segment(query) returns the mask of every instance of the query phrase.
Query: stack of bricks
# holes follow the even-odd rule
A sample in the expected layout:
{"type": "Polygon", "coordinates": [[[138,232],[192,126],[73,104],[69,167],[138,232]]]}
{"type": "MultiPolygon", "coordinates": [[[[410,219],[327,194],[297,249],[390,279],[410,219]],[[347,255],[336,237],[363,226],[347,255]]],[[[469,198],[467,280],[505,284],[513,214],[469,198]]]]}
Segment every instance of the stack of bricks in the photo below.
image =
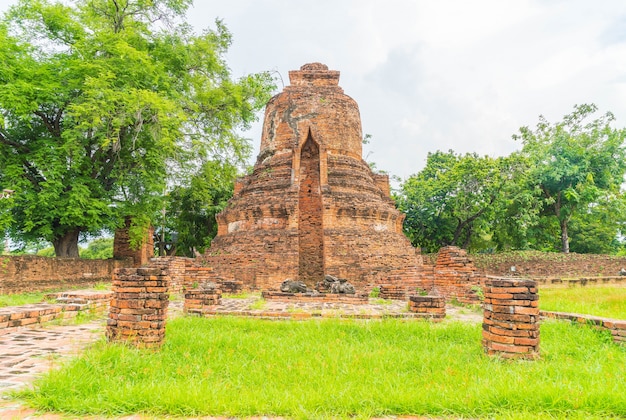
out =
{"type": "Polygon", "coordinates": [[[220,287],[220,289],[224,291],[225,293],[236,294],[241,293],[243,289],[243,284],[241,281],[237,281],[219,280],[218,283],[220,287]]]}
{"type": "Polygon", "coordinates": [[[167,268],[167,261],[152,261],[151,266],[138,268],[126,268],[117,270],[114,275],[112,284],[114,294],[110,304],[109,318],[107,322],[106,336],[109,341],[124,341],[140,347],[156,347],[160,346],[164,338],[169,299],[168,286],[170,278],[167,268]]]}
{"type": "Polygon", "coordinates": [[[203,316],[204,313],[208,311],[214,311],[216,306],[221,304],[221,290],[216,288],[210,288],[206,289],[194,289],[185,291],[184,312],[186,314],[203,316]]]}
{"type": "Polygon", "coordinates": [[[539,357],[539,313],[537,287],[536,282],[532,280],[501,278],[489,278],[485,280],[484,296],[483,345],[488,355],[498,355],[504,358],[521,358],[534,359],[539,357]]]}
{"type": "Polygon", "coordinates": [[[379,298],[385,299],[400,300],[406,300],[406,287],[398,285],[388,284],[384,284],[379,286],[379,298]]]}
{"type": "Polygon", "coordinates": [[[446,315],[445,298],[441,296],[421,296],[413,295],[409,297],[409,311],[413,313],[423,314],[431,318],[435,321],[440,321],[444,319],[446,315]]]}
{"type": "Polygon", "coordinates": [[[485,278],[483,275],[479,274],[472,260],[468,258],[466,251],[460,248],[452,246],[441,248],[438,255],[434,271],[434,287],[439,294],[447,298],[456,298],[460,303],[471,304],[480,304],[480,298],[477,292],[483,285],[485,278]]]}

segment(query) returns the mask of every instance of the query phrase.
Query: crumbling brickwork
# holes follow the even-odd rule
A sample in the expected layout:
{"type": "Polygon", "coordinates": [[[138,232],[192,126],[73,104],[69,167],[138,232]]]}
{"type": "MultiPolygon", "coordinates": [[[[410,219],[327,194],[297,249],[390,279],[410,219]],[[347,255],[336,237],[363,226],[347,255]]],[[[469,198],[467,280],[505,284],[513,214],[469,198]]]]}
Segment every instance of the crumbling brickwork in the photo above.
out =
{"type": "Polygon", "coordinates": [[[478,272],[472,261],[467,255],[466,251],[460,248],[452,246],[448,246],[440,249],[434,270],[434,291],[438,294],[447,298],[456,298],[460,303],[473,304],[480,304],[480,292],[485,280],[485,276],[478,272]]]}
{"type": "Polygon", "coordinates": [[[402,231],[403,215],[395,207],[389,195],[389,181],[386,175],[374,174],[362,157],[362,133],[358,105],[338,86],[339,72],[330,70],[323,64],[313,62],[289,73],[291,84],[269,101],[266,108],[260,151],[252,174],[237,181],[234,194],[226,209],[217,216],[218,234],[204,257],[205,264],[213,268],[215,276],[228,280],[239,280],[248,288],[275,289],[287,278],[303,281],[311,288],[327,274],[346,279],[360,290],[366,291],[382,283],[406,283],[416,286],[421,284],[420,269],[421,261],[402,231]]]}
{"type": "Polygon", "coordinates": [[[169,299],[168,286],[170,278],[167,268],[167,261],[153,261],[149,267],[127,268],[117,270],[114,276],[112,285],[114,294],[110,303],[109,318],[107,322],[106,336],[109,341],[123,341],[141,347],[157,347],[161,345],[165,335],[165,328],[169,299]]]}
{"type": "Polygon", "coordinates": [[[446,315],[445,298],[441,296],[423,296],[413,295],[409,297],[409,311],[415,313],[422,314],[430,318],[434,321],[440,321],[444,319],[446,315]]]}
{"type": "Polygon", "coordinates": [[[131,219],[126,217],[125,222],[125,227],[115,230],[114,238],[113,255],[115,259],[126,259],[131,258],[134,262],[134,266],[137,267],[147,264],[154,255],[154,241],[153,239],[154,229],[151,225],[148,229],[141,245],[138,249],[133,249],[130,244],[130,235],[131,219]]]}
{"type": "Polygon", "coordinates": [[[132,261],[128,259],[122,260],[109,259],[105,260],[91,260],[76,258],[54,258],[31,255],[22,255],[20,256],[0,256],[0,294],[8,294],[49,290],[56,289],[82,287],[91,287],[98,282],[110,282],[116,268],[132,266],[132,261]]]}

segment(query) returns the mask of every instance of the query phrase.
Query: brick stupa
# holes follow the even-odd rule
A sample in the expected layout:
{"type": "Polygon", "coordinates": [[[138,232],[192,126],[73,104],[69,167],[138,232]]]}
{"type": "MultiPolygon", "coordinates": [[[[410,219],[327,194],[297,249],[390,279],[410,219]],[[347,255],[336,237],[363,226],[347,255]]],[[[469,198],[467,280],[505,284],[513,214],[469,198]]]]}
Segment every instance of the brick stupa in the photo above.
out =
{"type": "Polygon", "coordinates": [[[358,104],[338,87],[339,73],[320,63],[311,63],[289,73],[291,85],[270,100],[266,107],[260,151],[252,174],[236,181],[234,195],[225,209],[217,216],[218,232],[204,258],[204,264],[213,267],[215,276],[222,279],[242,281],[245,287],[256,289],[275,289],[287,278],[303,281],[311,288],[327,274],[346,279],[360,290],[367,290],[383,282],[419,286],[421,258],[402,232],[403,214],[396,209],[391,198],[388,176],[374,173],[362,158],[362,132],[358,104]]]}

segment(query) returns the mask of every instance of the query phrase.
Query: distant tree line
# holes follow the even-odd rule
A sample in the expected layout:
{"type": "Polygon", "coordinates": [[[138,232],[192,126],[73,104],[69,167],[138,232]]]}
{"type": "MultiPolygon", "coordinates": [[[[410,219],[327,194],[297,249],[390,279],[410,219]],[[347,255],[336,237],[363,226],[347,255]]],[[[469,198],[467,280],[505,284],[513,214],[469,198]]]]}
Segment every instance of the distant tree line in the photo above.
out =
{"type": "Polygon", "coordinates": [[[441,246],[456,245],[478,252],[530,249],[536,250],[587,253],[623,253],[626,216],[626,203],[623,188],[626,165],[624,144],[626,130],[611,127],[615,117],[610,112],[596,117],[597,107],[591,104],[578,106],[560,122],[550,123],[542,116],[534,130],[523,126],[514,138],[522,143],[522,149],[505,157],[496,158],[474,154],[458,154],[453,151],[429,153],[425,168],[402,183],[396,197],[399,208],[407,214],[404,229],[412,243],[427,252],[434,252],[441,246]]]}

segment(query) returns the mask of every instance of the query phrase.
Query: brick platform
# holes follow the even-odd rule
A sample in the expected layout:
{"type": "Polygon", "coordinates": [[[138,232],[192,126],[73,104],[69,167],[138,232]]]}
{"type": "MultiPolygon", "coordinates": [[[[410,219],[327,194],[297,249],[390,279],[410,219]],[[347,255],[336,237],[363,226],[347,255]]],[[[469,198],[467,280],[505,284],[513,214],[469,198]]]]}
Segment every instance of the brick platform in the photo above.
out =
{"type": "Polygon", "coordinates": [[[537,286],[535,281],[500,278],[490,278],[485,281],[484,295],[483,345],[488,355],[498,355],[504,358],[523,358],[534,359],[539,357],[539,315],[537,286]]]}
{"type": "Polygon", "coordinates": [[[445,298],[441,296],[409,296],[409,311],[413,313],[423,314],[431,318],[435,321],[444,319],[446,315],[445,298]]]}
{"type": "Polygon", "coordinates": [[[367,295],[330,294],[332,293],[320,294],[301,294],[272,291],[262,291],[262,297],[267,300],[272,300],[284,302],[299,302],[334,303],[359,304],[368,304],[368,299],[367,295]]]}
{"type": "Polygon", "coordinates": [[[221,290],[217,289],[210,290],[196,289],[185,291],[185,298],[183,311],[185,314],[196,315],[201,315],[208,311],[215,309],[215,306],[221,304],[221,290]]]}
{"type": "Polygon", "coordinates": [[[87,311],[92,312],[103,312],[108,307],[112,292],[97,292],[85,290],[51,294],[46,297],[51,298],[56,298],[56,303],[42,303],[0,308],[0,336],[21,327],[28,326],[33,327],[51,321],[59,319],[66,319],[76,317],[78,313],[87,311]]]}
{"type": "Polygon", "coordinates": [[[168,285],[170,279],[167,269],[159,267],[122,268],[113,275],[113,290],[114,294],[111,304],[107,325],[106,336],[109,341],[125,341],[141,347],[159,347],[165,335],[165,326],[169,301],[168,285]]]}

